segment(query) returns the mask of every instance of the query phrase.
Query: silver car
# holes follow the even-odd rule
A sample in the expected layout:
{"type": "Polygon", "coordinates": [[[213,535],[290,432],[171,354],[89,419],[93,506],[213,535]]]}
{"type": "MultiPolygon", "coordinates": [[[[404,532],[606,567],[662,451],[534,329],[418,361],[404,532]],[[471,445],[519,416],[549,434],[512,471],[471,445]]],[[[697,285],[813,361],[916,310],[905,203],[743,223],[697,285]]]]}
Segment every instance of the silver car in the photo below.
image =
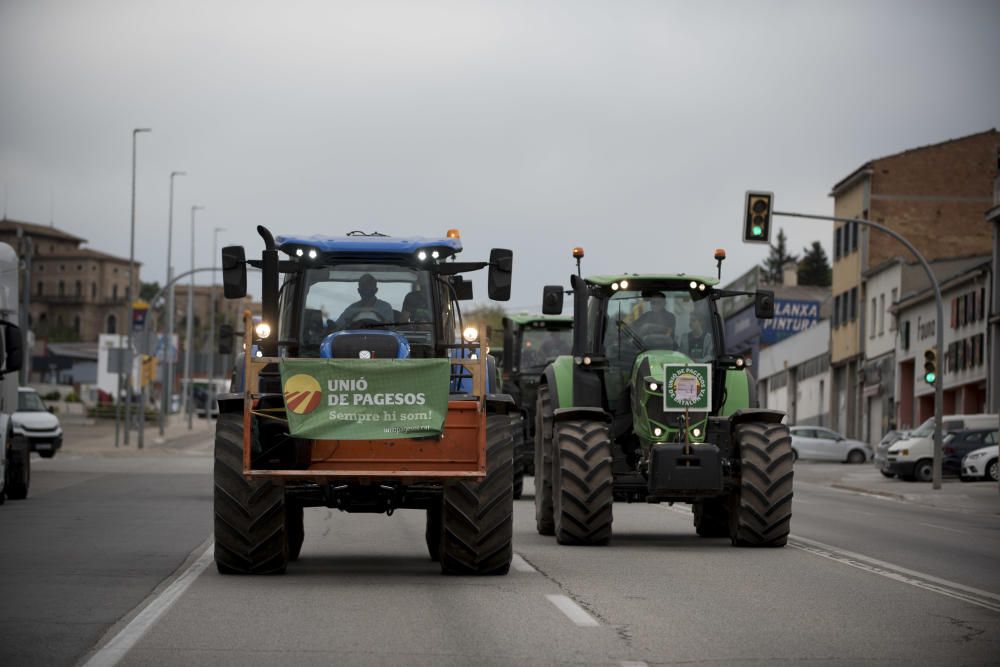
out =
{"type": "Polygon", "coordinates": [[[889,430],[878,444],[875,451],[874,458],[874,463],[883,475],[890,478],[896,475],[887,471],[887,454],[890,447],[897,442],[908,438],[910,432],[906,430],[889,430]]]}
{"type": "Polygon", "coordinates": [[[824,461],[836,461],[852,463],[863,463],[872,459],[873,454],[871,446],[867,443],[857,440],[848,439],[837,433],[824,427],[810,426],[793,426],[790,428],[792,439],[792,448],[796,459],[824,461]]]}

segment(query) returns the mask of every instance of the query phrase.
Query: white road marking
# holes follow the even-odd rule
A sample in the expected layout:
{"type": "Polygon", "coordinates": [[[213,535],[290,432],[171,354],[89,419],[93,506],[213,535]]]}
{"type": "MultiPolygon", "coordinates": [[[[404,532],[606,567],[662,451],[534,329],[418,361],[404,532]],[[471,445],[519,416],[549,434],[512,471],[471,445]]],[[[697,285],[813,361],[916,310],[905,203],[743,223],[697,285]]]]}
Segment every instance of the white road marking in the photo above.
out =
{"type": "Polygon", "coordinates": [[[526,573],[537,573],[537,570],[526,561],[519,554],[515,553],[512,558],[511,565],[515,571],[526,573]]]}
{"type": "Polygon", "coordinates": [[[208,545],[197,559],[117,634],[85,663],[84,667],[112,667],[120,662],[125,656],[158,621],[212,562],[214,558],[214,541],[210,541],[208,545]]]}
{"type": "Polygon", "coordinates": [[[648,663],[641,661],[620,661],[620,667],[648,667],[648,663]]]}
{"type": "Polygon", "coordinates": [[[970,603],[1000,613],[1000,595],[940,578],[929,574],[916,571],[864,555],[841,549],[813,540],[792,535],[788,546],[800,550],[911,586],[970,603]]]}
{"type": "Polygon", "coordinates": [[[919,525],[930,527],[946,531],[953,532],[961,534],[967,534],[966,531],[961,530],[949,527],[928,523],[918,522],[919,525]]]}
{"type": "Polygon", "coordinates": [[[547,594],[546,598],[551,602],[571,620],[576,625],[580,627],[599,627],[599,622],[595,619],[576,603],[568,597],[564,595],[547,594]]]}

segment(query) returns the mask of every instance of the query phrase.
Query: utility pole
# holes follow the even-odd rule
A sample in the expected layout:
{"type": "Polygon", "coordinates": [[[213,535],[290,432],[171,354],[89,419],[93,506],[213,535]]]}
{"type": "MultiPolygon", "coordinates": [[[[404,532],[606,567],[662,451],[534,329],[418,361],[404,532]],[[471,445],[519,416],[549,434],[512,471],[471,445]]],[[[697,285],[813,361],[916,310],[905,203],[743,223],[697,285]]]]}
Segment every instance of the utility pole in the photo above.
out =
{"type": "Polygon", "coordinates": [[[189,431],[193,429],[193,385],[192,381],[193,365],[194,329],[193,325],[194,309],[193,305],[194,293],[195,249],[195,212],[205,208],[199,205],[192,205],[191,210],[191,276],[188,291],[186,334],[185,375],[187,383],[185,390],[185,399],[184,403],[187,414],[189,431]]]}
{"type": "Polygon", "coordinates": [[[126,346],[129,365],[126,383],[125,421],[124,442],[128,446],[131,423],[132,382],[134,366],[133,362],[133,339],[132,334],[134,313],[133,302],[136,297],[135,286],[135,260],[134,256],[136,196],[135,192],[136,184],[136,138],[138,133],[151,132],[151,128],[135,128],[132,132],[132,164],[131,197],[130,246],[129,265],[129,282],[126,290],[128,306],[127,324],[127,342],[126,346]]]}
{"type": "Polygon", "coordinates": [[[164,431],[166,418],[172,405],[174,370],[173,354],[176,349],[173,344],[175,310],[173,276],[172,253],[172,237],[174,194],[174,180],[176,176],[187,175],[182,171],[172,171],[170,176],[167,251],[167,283],[168,287],[166,308],[167,314],[167,324],[163,380],[161,384],[162,399],[161,397],[159,432],[162,438],[164,431]]]}

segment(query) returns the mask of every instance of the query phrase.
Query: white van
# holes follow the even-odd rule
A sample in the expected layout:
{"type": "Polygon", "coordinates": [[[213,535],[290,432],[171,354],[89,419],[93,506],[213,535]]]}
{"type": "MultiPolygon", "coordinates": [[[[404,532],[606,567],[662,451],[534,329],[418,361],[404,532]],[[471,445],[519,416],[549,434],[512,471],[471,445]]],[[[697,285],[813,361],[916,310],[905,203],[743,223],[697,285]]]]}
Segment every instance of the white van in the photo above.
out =
{"type": "MultiPolygon", "coordinates": [[[[888,450],[886,459],[881,470],[888,476],[897,475],[904,480],[932,481],[933,441],[935,422],[933,416],[909,434],[909,438],[894,443],[888,450]]],[[[997,429],[1000,421],[998,414],[949,415],[943,418],[942,435],[952,432],[968,429],[997,429]]]]}

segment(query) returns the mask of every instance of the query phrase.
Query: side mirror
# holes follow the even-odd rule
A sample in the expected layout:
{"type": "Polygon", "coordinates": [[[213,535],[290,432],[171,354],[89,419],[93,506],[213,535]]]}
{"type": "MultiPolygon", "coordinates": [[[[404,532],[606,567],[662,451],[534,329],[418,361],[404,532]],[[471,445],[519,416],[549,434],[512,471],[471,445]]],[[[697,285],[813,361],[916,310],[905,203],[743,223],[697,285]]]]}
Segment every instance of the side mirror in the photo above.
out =
{"type": "Polygon", "coordinates": [[[490,254],[488,281],[488,295],[491,300],[500,301],[508,301],[510,297],[512,274],[513,253],[510,249],[493,248],[490,254]]]}
{"type": "Polygon", "coordinates": [[[3,353],[2,358],[0,362],[3,366],[3,372],[15,372],[21,369],[23,364],[23,341],[21,329],[15,325],[7,322],[4,326],[3,336],[4,340],[3,353]]]}
{"type": "Polygon", "coordinates": [[[564,304],[564,288],[560,285],[548,285],[543,287],[543,293],[542,310],[544,315],[559,315],[562,313],[564,304]]]}
{"type": "Polygon", "coordinates": [[[456,276],[453,280],[453,286],[457,300],[464,301],[473,300],[473,285],[472,281],[465,280],[460,276],[456,276]]]}
{"type": "Polygon", "coordinates": [[[775,310],[774,297],[774,292],[766,290],[758,290],[755,294],[755,316],[760,319],[773,319],[775,310]]]}
{"type": "Polygon", "coordinates": [[[245,252],[243,246],[227,246],[222,249],[222,262],[224,293],[225,298],[241,298],[247,295],[247,280],[245,252]]]}

